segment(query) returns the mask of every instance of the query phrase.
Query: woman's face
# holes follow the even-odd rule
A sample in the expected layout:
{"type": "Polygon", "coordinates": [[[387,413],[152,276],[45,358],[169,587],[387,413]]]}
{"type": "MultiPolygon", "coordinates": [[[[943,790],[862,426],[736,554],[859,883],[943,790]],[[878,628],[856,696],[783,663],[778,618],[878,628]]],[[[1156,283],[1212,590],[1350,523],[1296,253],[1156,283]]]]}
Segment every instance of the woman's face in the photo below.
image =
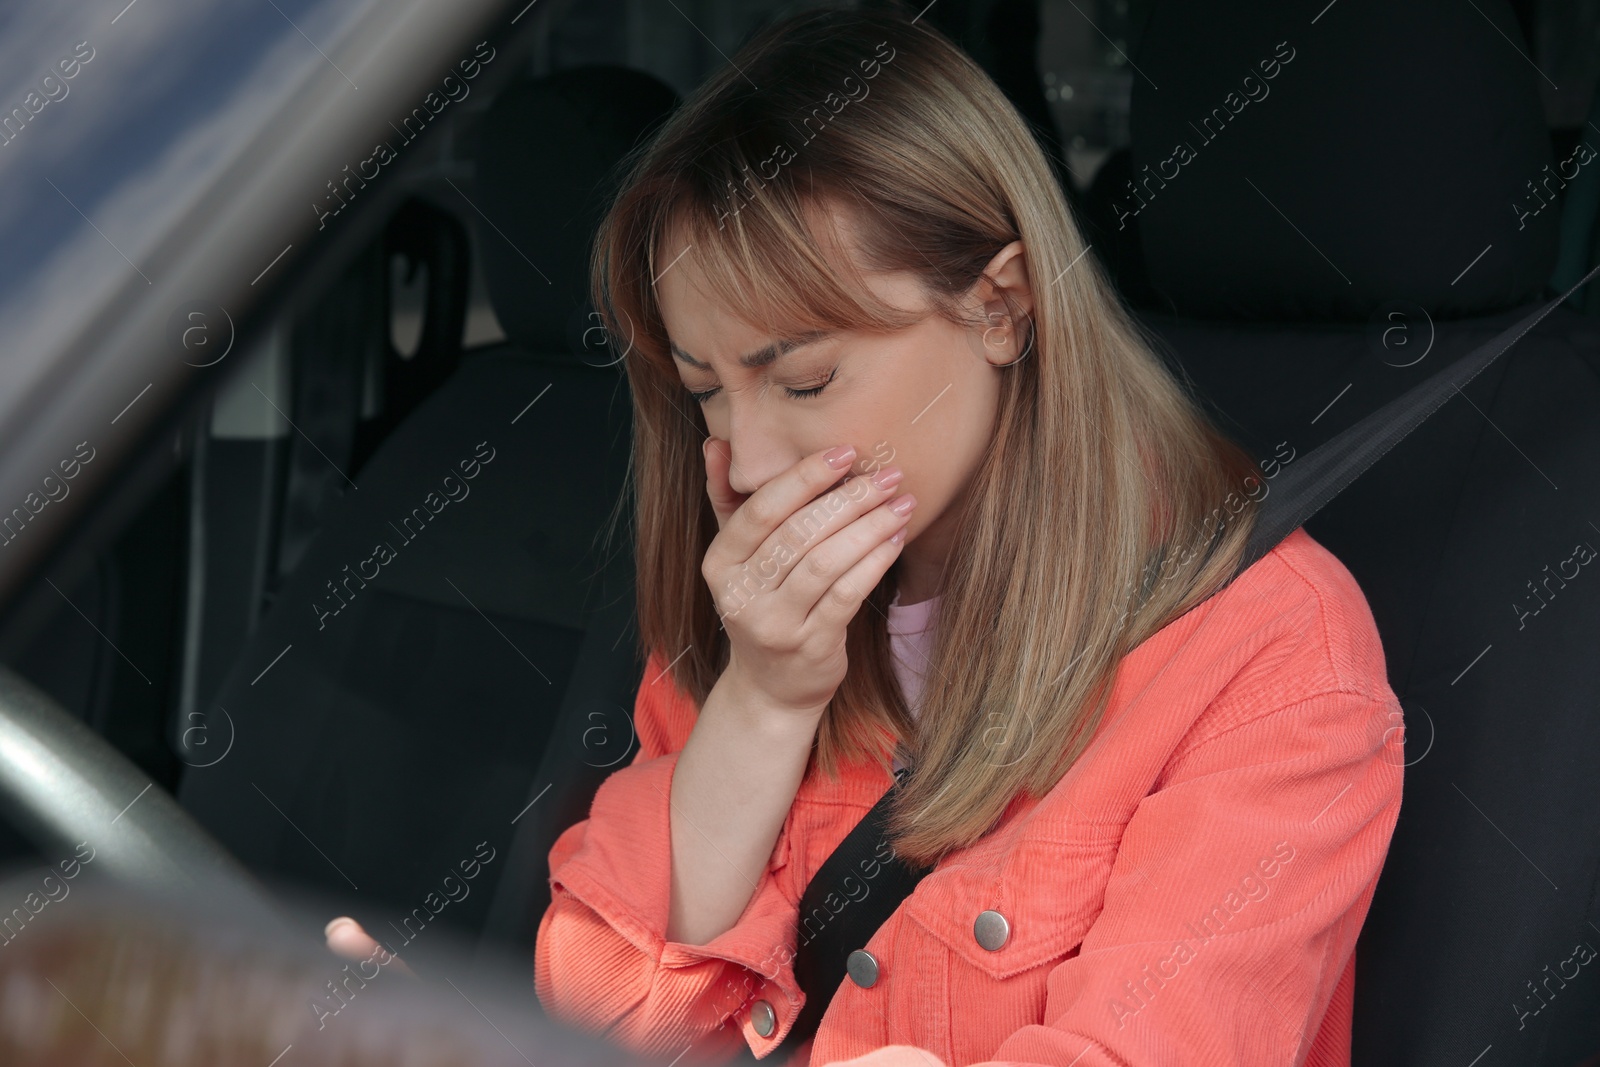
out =
{"type": "MultiPolygon", "coordinates": [[[[897,466],[905,473],[896,493],[912,493],[919,501],[909,520],[905,545],[896,564],[901,603],[916,603],[940,592],[943,566],[968,485],[994,433],[1002,368],[1023,352],[1029,330],[964,328],[930,312],[914,325],[889,333],[840,332],[810,337],[781,337],[739,320],[712,299],[698,283],[693,250],[663,271],[656,284],[658,302],[684,387],[703,396],[699,401],[711,435],[732,444],[731,487],[746,496],[808,455],[844,443],[856,447],[852,474],[897,466]],[[749,367],[740,358],[764,353],[765,365],[749,367]]],[[[1017,306],[1031,312],[1032,304],[1021,242],[1013,242],[994,257],[985,273],[1010,292],[1017,306]]],[[[863,273],[866,284],[883,300],[902,309],[928,309],[917,279],[909,273],[863,273]]],[[[992,284],[981,279],[969,295],[974,318],[1002,324],[1005,307],[992,284]]],[[[828,254],[839,262],[855,244],[849,218],[837,215],[828,254]]],[[[669,252],[686,242],[663,244],[669,252]]]]}

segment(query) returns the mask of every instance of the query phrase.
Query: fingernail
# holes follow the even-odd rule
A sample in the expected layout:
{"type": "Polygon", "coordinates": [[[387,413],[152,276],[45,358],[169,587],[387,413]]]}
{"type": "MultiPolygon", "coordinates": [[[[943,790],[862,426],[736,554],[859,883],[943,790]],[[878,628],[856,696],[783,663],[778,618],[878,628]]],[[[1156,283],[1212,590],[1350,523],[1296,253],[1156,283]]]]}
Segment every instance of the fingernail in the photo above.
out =
{"type": "Polygon", "coordinates": [[[878,472],[872,476],[871,480],[874,486],[881,490],[887,490],[892,488],[900,482],[903,476],[902,470],[896,466],[878,472]]]}
{"type": "Polygon", "coordinates": [[[325,937],[330,937],[336,928],[342,925],[354,921],[346,917],[340,916],[330,921],[325,927],[325,937]]]}
{"type": "Polygon", "coordinates": [[[828,451],[824,457],[829,466],[835,469],[842,469],[852,462],[856,454],[853,445],[842,445],[828,451]]]}
{"type": "Polygon", "coordinates": [[[888,506],[893,513],[903,516],[907,514],[917,505],[917,500],[913,495],[908,493],[897,498],[888,506]]]}

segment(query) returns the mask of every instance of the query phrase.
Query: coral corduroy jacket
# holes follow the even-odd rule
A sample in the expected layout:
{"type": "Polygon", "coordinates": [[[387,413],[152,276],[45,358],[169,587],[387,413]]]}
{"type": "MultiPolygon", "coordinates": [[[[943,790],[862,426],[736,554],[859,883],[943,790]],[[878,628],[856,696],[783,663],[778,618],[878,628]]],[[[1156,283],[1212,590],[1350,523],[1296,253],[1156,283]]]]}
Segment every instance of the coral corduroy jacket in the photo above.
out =
{"type": "MultiPolygon", "coordinates": [[[[1043,799],[1018,798],[985,838],[944,858],[864,947],[880,964],[875,985],[843,980],[810,1044],[787,1067],[826,1064],[898,1043],[927,1049],[951,1065],[1348,1067],[1356,944],[1399,812],[1403,768],[1402,721],[1368,603],[1346,567],[1301,528],[1223,590],[1167,625],[1122,659],[1110,702],[1089,749],[1043,799]],[[996,949],[978,943],[974,920],[988,910],[1003,915],[1010,934],[996,949]]],[[[810,878],[892,781],[875,763],[848,764],[836,783],[812,766],[798,791],[766,870],[738,923],[703,946],[666,942],[671,863],[668,800],[675,762],[698,710],[673,684],[660,651],[650,656],[635,710],[640,752],[600,786],[587,819],[565,830],[550,852],[552,902],[537,933],[536,993],[552,1016],[667,1060],[694,1046],[705,1062],[727,1061],[745,1045],[763,1058],[784,1038],[805,1001],[790,962],[800,930],[798,903],[810,878]],[[761,1037],[751,1017],[771,1007],[777,1027],[761,1037]]]]}

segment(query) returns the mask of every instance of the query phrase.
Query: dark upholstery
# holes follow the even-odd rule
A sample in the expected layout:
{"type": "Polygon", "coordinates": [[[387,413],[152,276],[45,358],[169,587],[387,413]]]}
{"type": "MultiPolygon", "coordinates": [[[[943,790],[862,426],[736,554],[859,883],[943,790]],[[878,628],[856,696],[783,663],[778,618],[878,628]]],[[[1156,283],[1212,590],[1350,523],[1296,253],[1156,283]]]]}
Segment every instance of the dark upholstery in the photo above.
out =
{"type": "Polygon", "coordinates": [[[1135,76],[1130,121],[1135,186],[1151,175],[1153,194],[1136,216],[1150,279],[1176,314],[1207,319],[1362,320],[1382,301],[1401,297],[1423,305],[1438,319],[1476,315],[1536,299],[1556,262],[1560,214],[1553,207],[1523,218],[1513,208],[1552,157],[1538,91],[1538,74],[1506,39],[1519,33],[1504,1],[1474,6],[1427,0],[1397,5],[1371,0],[1343,0],[1310,22],[1323,5],[1244,2],[1159,3],[1149,18],[1135,62],[1149,80],[1135,76]],[[1194,153],[1190,162],[1166,164],[1181,141],[1194,153]]]}
{"type": "MultiPolygon", "coordinates": [[[[1593,769],[1600,758],[1600,577],[1579,561],[1600,543],[1600,322],[1559,309],[1305,525],[1361,582],[1384,640],[1390,680],[1406,712],[1406,783],[1398,826],[1358,948],[1353,1063],[1360,1067],[1498,1064],[1573,1066],[1600,1049],[1600,977],[1584,959],[1600,946],[1600,813],[1593,769]]],[[[1556,295],[1543,285],[1555,264],[1558,209],[1521,220],[1512,205],[1550,159],[1534,71],[1516,49],[1528,50],[1505,3],[1388,5],[1362,0],[1294,5],[1187,1],[1157,5],[1143,34],[1132,106],[1132,172],[1157,164],[1203,115],[1286,40],[1296,56],[1279,70],[1265,99],[1247,104],[1137,215],[1143,262],[1166,313],[1142,315],[1225,427],[1260,456],[1307,451],[1556,295]]]]}
{"type": "Polygon", "coordinates": [[[641,72],[599,67],[510,87],[483,118],[474,200],[493,223],[474,218],[496,310],[510,343],[467,354],[460,368],[383,442],[326,521],[228,677],[218,698],[237,731],[232,751],[213,767],[190,770],[180,788],[181,802],[256,872],[334,896],[374,935],[426,966],[431,920],[490,945],[527,952],[548,897],[546,854],[557,832],[584,816],[597,783],[632,752],[631,707],[643,667],[633,629],[631,511],[624,505],[609,553],[602,538],[625,488],[632,411],[622,370],[567,327],[586,320],[583,296],[589,245],[615,164],[676,101],[671,90],[641,72]],[[463,897],[443,905],[447,876],[492,851],[463,897]],[[368,564],[380,542],[394,552],[368,564]],[[414,944],[399,936],[411,914],[414,944]]]}
{"type": "Polygon", "coordinates": [[[482,210],[511,240],[481,227],[478,242],[496,315],[513,342],[531,351],[573,352],[596,320],[590,318],[588,253],[614,183],[605,180],[640,136],[663,118],[677,102],[674,90],[652,77],[620,67],[593,66],[563,71],[556,79],[518,83],[499,95],[481,140],[477,161],[482,210]]]}

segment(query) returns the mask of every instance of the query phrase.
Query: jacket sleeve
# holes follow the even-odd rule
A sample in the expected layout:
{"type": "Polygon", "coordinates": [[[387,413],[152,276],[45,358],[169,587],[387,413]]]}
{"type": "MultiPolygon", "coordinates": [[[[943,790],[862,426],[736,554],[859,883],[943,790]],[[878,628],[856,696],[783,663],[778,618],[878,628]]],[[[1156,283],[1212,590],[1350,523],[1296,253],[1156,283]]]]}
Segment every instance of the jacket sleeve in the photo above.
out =
{"type": "Polygon", "coordinates": [[[552,899],[536,937],[534,988],[549,1015],[642,1054],[675,1057],[693,1045],[705,1063],[724,1062],[747,1046],[761,1056],[780,1042],[804,1002],[792,968],[799,900],[789,883],[790,818],[785,825],[750,901],[734,926],[700,947],[666,940],[671,882],[670,790],[677,759],[693,725],[694,703],[676,691],[658,651],[649,657],[633,714],[640,747],[631,763],[610,775],[598,789],[587,818],[560,834],[549,854],[552,899]],[[778,1026],[767,1038],[756,1034],[748,1010],[758,1000],[766,1000],[777,1014],[778,1026]]]}
{"type": "Polygon", "coordinates": [[[1348,1062],[1349,1030],[1311,1049],[1331,1000],[1352,996],[1354,947],[1384,861],[1401,802],[1403,755],[1398,742],[1399,703],[1385,684],[1380,692],[1325,691],[1254,716],[1179,752],[1126,826],[1100,912],[1075,955],[1052,969],[1043,1024],[1015,1029],[981,1067],[1022,1064],[1085,1067],[1155,1067],[1166,1064],[1229,1064],[1249,1067],[1348,1062]]]}

